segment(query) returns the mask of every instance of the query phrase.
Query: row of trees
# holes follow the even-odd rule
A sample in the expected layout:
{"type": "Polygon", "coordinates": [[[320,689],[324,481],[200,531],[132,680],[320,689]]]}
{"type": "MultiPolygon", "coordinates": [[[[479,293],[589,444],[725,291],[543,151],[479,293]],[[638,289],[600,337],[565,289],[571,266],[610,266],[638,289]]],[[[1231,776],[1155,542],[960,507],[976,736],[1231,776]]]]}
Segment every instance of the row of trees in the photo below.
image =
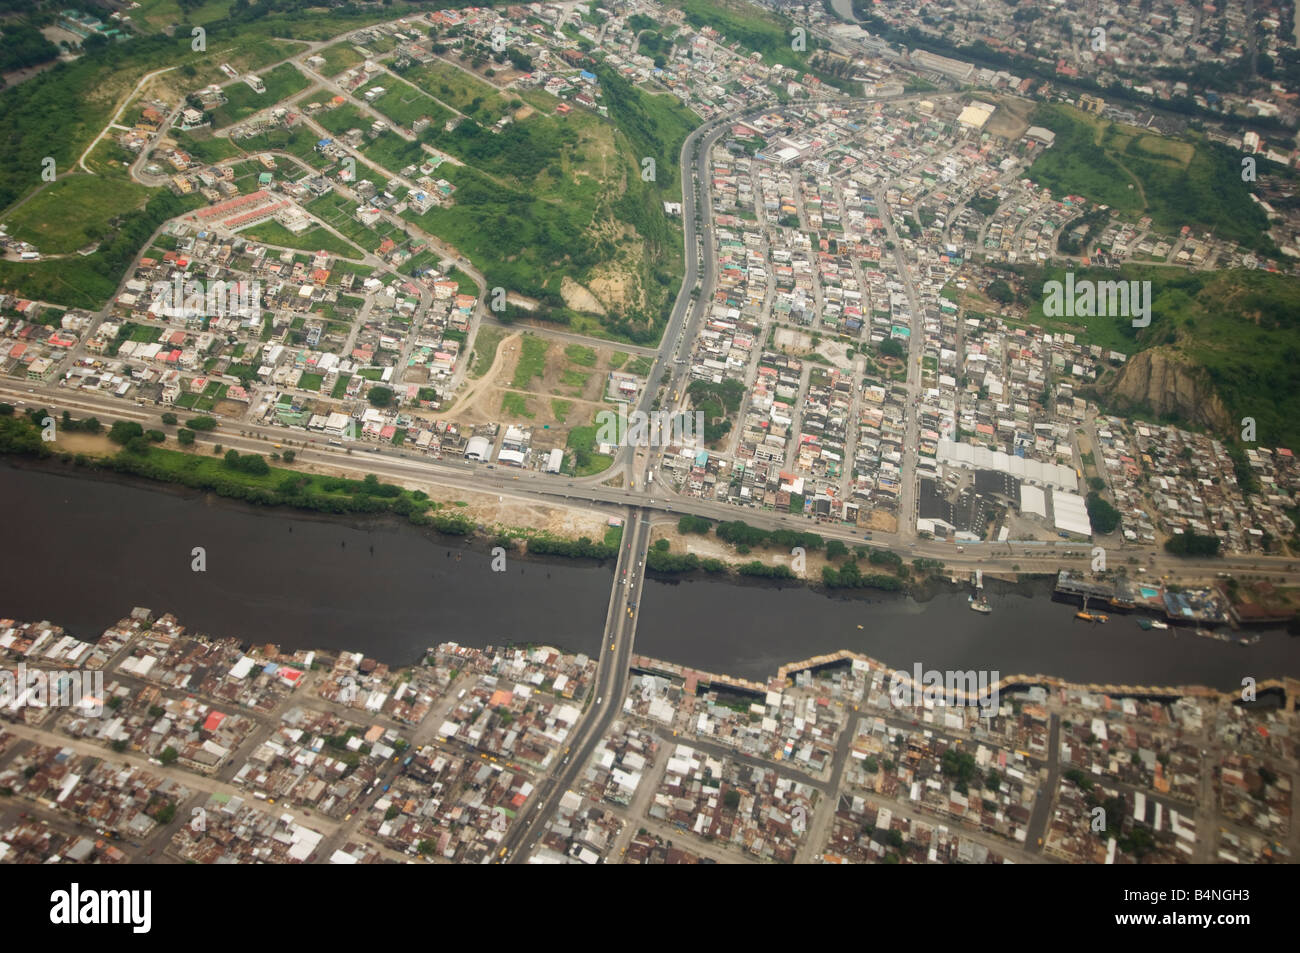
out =
{"type": "Polygon", "coordinates": [[[741,521],[730,521],[717,524],[715,535],[721,540],[740,547],[747,547],[767,545],[784,548],[802,547],[808,550],[820,550],[824,544],[823,538],[818,534],[781,529],[775,530],[766,530],[752,526],[741,521]]]}
{"type": "Polygon", "coordinates": [[[585,536],[575,540],[557,539],[542,537],[528,540],[528,553],[538,555],[556,555],[577,558],[608,559],[617,555],[617,547],[600,542],[596,542],[585,536]]]}
{"type": "Polygon", "coordinates": [[[891,575],[872,573],[862,574],[856,558],[846,562],[838,570],[831,566],[825,566],[822,571],[822,583],[829,589],[854,589],[871,588],[897,592],[903,588],[903,583],[897,575],[891,575]]]}

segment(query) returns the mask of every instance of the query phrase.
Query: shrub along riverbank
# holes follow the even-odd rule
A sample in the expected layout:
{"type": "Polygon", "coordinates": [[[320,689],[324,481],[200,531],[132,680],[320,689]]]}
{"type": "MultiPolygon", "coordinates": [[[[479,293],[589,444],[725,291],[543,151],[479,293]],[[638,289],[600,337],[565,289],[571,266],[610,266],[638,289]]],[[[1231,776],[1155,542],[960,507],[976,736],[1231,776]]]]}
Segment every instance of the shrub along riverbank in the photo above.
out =
{"type": "Polygon", "coordinates": [[[126,448],[109,458],[55,452],[41,438],[40,422],[47,414],[41,409],[17,416],[9,405],[0,405],[0,454],[59,460],[82,470],[117,473],[214,493],[219,496],[265,506],[283,506],[323,513],[373,515],[389,513],[404,517],[413,525],[432,528],[448,535],[466,536],[474,532],[476,524],[429,499],[423,491],[409,491],[395,485],[382,483],[371,473],[363,481],[312,474],[269,465],[259,454],[204,455],[166,449],[131,440],[126,448]]]}

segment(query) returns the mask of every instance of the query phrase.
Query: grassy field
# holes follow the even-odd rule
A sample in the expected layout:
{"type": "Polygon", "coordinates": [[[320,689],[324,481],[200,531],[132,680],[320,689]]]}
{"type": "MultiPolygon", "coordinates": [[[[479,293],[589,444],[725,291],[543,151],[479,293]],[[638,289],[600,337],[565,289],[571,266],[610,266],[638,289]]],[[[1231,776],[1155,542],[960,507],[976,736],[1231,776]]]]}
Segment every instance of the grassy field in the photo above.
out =
{"type": "Polygon", "coordinates": [[[459,112],[467,112],[476,99],[490,108],[495,104],[499,109],[503,99],[497,89],[451,64],[443,61],[436,61],[430,64],[420,66],[410,71],[407,75],[410,80],[428,93],[459,112]]]}
{"type": "MultiPolygon", "coordinates": [[[[364,156],[384,169],[397,173],[406,166],[417,164],[425,160],[428,156],[417,142],[406,140],[391,130],[384,132],[373,140],[368,140],[361,146],[361,151],[364,156]]],[[[371,180],[381,189],[386,187],[386,181],[373,169],[367,168],[363,171],[359,165],[358,175],[371,180]]]]}
{"type": "Polygon", "coordinates": [[[321,50],[319,54],[325,59],[325,63],[319,71],[323,76],[332,77],[363,62],[364,58],[353,46],[350,42],[344,41],[321,50]]]}
{"type": "Polygon", "coordinates": [[[479,296],[479,287],[471,277],[457,268],[453,267],[448,274],[449,278],[457,282],[458,290],[459,294],[479,296]]]}
{"type": "Polygon", "coordinates": [[[357,96],[381,86],[387,91],[370,102],[371,106],[397,123],[409,129],[416,120],[427,116],[436,126],[444,123],[454,115],[428,95],[410,84],[385,74],[357,92],[357,96]]]}
{"type": "Polygon", "coordinates": [[[572,407],[572,402],[557,398],[553,398],[551,403],[553,415],[559,423],[565,423],[568,415],[572,407]]]}
{"type": "Polygon", "coordinates": [[[301,126],[293,130],[275,129],[250,137],[232,141],[234,146],[238,150],[254,153],[272,150],[283,151],[295,156],[313,168],[322,169],[330,165],[331,161],[315,149],[318,137],[308,128],[301,126]]]}
{"type": "Polygon", "coordinates": [[[146,247],[154,230],[165,221],[205,203],[200,195],[177,197],[168,192],[153,193],[144,208],[129,212],[119,218],[117,227],[101,240],[99,250],[88,256],[72,254],[64,258],[30,262],[0,261],[0,290],[54,303],[97,310],[105,305],[114,293],[127,266],[139,251],[146,247]]]}
{"type": "Polygon", "coordinates": [[[209,129],[188,132],[172,130],[171,135],[181,149],[187,152],[195,158],[205,162],[214,163],[240,155],[242,150],[228,138],[217,138],[212,136],[209,129]]]}
{"type": "Polygon", "coordinates": [[[1169,233],[1186,225],[1239,243],[1246,247],[1270,253],[1266,216],[1250,199],[1250,186],[1240,180],[1240,156],[1203,138],[1167,139],[1134,127],[1108,121],[1062,104],[1039,105],[1031,120],[1056,132],[1055,144],[1036,158],[1028,174],[1058,197],[1077,193],[1095,202],[1108,205],[1129,218],[1149,213],[1155,227],[1169,233]]]}
{"type": "Polygon", "coordinates": [[[86,165],[97,175],[127,183],[131,181],[129,167],[135,159],[135,155],[122,147],[113,139],[105,136],[86,157],[86,165]]]}
{"type": "Polygon", "coordinates": [[[595,350],[589,347],[574,344],[567,346],[564,353],[570,362],[583,366],[591,367],[595,365],[597,357],[595,350]]]}
{"type": "MultiPolygon", "coordinates": [[[[493,285],[539,299],[552,320],[572,321],[559,292],[565,276],[581,283],[603,281],[608,318],[590,318],[612,336],[653,342],[681,268],[680,230],[663,215],[662,200],[673,195],[679,175],[676,164],[681,141],[697,121],[672,98],[647,95],[612,72],[602,77],[612,122],[580,109],[565,117],[554,114],[555,99],[535,92],[523,96],[539,110],[493,134],[478,124],[492,119],[490,98],[498,93],[445,63],[407,74],[430,93],[471,112],[477,121],[462,120],[451,133],[436,124],[420,135],[423,141],[466,162],[466,167],[444,166],[441,172],[457,189],[452,206],[406,216],[470,256],[493,285]],[[641,157],[656,158],[656,182],[646,183],[640,179],[641,157]]],[[[406,149],[384,158],[372,143],[366,154],[389,169],[413,159],[406,149]]]]}
{"type": "Polygon", "coordinates": [[[474,341],[473,363],[469,373],[471,377],[477,379],[486,374],[495,359],[498,347],[505,334],[501,329],[480,326],[474,341]]]}
{"type": "Polygon", "coordinates": [[[335,255],[356,259],[361,259],[363,252],[353,245],[340,239],[320,226],[314,226],[296,234],[273,220],[249,228],[241,233],[250,239],[258,242],[311,252],[323,250],[335,255]]]}
{"type": "MultiPolygon", "coordinates": [[[[1056,267],[1047,269],[1034,269],[1025,287],[1025,294],[1030,310],[1024,322],[1007,321],[1014,326],[1036,325],[1055,333],[1073,333],[1079,343],[1098,346],[1126,354],[1135,353],[1141,346],[1129,319],[1114,317],[1046,317],[1043,313],[1044,294],[1041,290],[1045,282],[1053,280],[1063,282],[1067,271],[1073,271],[1076,281],[1087,279],[1100,281],[1136,278],[1137,271],[1126,270],[1120,274],[1102,269],[1093,269],[1056,267]]],[[[1158,294],[1153,283],[1153,315],[1158,294]]],[[[973,304],[969,296],[965,301],[968,310],[973,304]]]]}
{"type": "Polygon", "coordinates": [[[724,36],[727,45],[738,43],[745,49],[762,53],[764,62],[776,62],[801,72],[812,71],[825,81],[837,86],[845,84],[812,68],[810,64],[810,57],[814,50],[815,38],[809,33],[806,37],[806,51],[796,51],[792,48],[793,22],[784,17],[763,11],[753,5],[732,0],[674,0],[673,5],[681,8],[686,14],[687,22],[696,27],[711,26],[724,36]]]}
{"type": "Polygon", "coordinates": [[[533,379],[543,377],[545,369],[545,359],[548,347],[544,340],[527,334],[522,339],[521,355],[515,370],[512,386],[518,389],[526,390],[533,379]]]}
{"type": "Polygon", "coordinates": [[[365,130],[369,129],[373,121],[362,113],[357,107],[348,102],[333,108],[323,109],[317,112],[314,117],[319,124],[335,135],[341,135],[354,128],[365,130]]]}
{"type": "Polygon", "coordinates": [[[234,0],[202,0],[192,7],[182,12],[179,0],[140,0],[139,6],[132,14],[132,19],[156,32],[171,24],[178,24],[184,21],[196,24],[202,24],[226,17],[234,0]]]}
{"type": "Polygon", "coordinates": [[[579,394],[590,379],[591,375],[572,369],[561,372],[561,382],[566,386],[574,388],[579,394]]]}
{"type": "Polygon", "coordinates": [[[402,236],[392,234],[397,230],[383,219],[373,228],[360,223],[352,214],[356,206],[338,193],[333,192],[312,201],[305,206],[311,213],[344,235],[366,251],[375,251],[386,236],[392,235],[395,241],[399,241],[402,236]]]}
{"type": "Polygon", "coordinates": [[[284,63],[260,75],[265,85],[264,93],[257,93],[246,82],[238,81],[224,87],[227,102],[211,111],[212,128],[222,128],[240,121],[257,112],[275,105],[281,100],[307,89],[312,84],[292,63],[284,63]]]}
{"type": "Polygon", "coordinates": [[[503,393],[501,409],[502,413],[510,417],[532,419],[535,415],[529,411],[528,400],[524,395],[512,392],[503,393]]]}
{"type": "Polygon", "coordinates": [[[123,180],[114,182],[111,188],[106,188],[103,177],[78,173],[56,181],[6,218],[10,233],[33,243],[45,254],[68,253],[107,236],[111,230],[108,222],[123,211],[143,205],[150,191],[146,187],[123,180]],[[75,207],[78,214],[70,214],[75,207]]]}
{"type": "Polygon", "coordinates": [[[613,456],[594,453],[597,433],[597,428],[593,425],[572,428],[566,440],[566,447],[571,453],[574,460],[574,473],[578,476],[588,476],[603,472],[613,464],[613,456]]]}

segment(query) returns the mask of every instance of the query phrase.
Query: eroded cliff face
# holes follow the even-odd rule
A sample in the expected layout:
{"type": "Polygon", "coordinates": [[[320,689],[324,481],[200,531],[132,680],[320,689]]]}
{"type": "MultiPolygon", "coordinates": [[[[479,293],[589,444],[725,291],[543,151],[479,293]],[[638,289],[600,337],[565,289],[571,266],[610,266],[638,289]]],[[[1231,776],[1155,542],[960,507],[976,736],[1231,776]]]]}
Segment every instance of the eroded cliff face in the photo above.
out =
{"type": "Polygon", "coordinates": [[[1148,408],[1157,415],[1174,415],[1186,421],[1222,431],[1229,426],[1229,415],[1204,369],[1189,364],[1176,353],[1162,346],[1136,354],[1103,386],[1117,404],[1148,408]]]}

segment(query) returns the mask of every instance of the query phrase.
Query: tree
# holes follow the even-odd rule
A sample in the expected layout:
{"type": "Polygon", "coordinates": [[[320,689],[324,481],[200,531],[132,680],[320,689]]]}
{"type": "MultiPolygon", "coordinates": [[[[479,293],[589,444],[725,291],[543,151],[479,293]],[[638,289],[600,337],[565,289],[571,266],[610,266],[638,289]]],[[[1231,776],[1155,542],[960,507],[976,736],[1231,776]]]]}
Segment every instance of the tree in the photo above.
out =
{"type": "Polygon", "coordinates": [[[211,431],[215,430],[217,426],[217,422],[214,418],[207,416],[198,416],[187,421],[187,427],[196,431],[211,431]]]}
{"type": "Polygon", "coordinates": [[[175,748],[167,745],[159,756],[159,760],[165,765],[173,764],[179,757],[178,753],[175,748]]]}
{"type": "Polygon", "coordinates": [[[386,408],[391,406],[394,402],[394,393],[390,388],[376,386],[370,389],[367,396],[371,405],[377,408],[386,408]]]}
{"type": "Polygon", "coordinates": [[[999,278],[990,283],[987,289],[988,296],[994,300],[1002,304],[1007,304],[1014,300],[1015,296],[1015,292],[1005,280],[999,278]]]}
{"type": "Polygon", "coordinates": [[[1121,513],[1104,499],[1094,490],[1087,495],[1085,503],[1093,531],[1100,535],[1105,535],[1114,531],[1121,521],[1121,513]]]}
{"type": "Polygon", "coordinates": [[[195,434],[193,430],[182,428],[177,431],[177,441],[183,446],[187,446],[192,445],[195,441],[195,434]]]}
{"type": "Polygon", "coordinates": [[[258,454],[248,454],[242,456],[240,460],[241,469],[245,472],[258,476],[263,476],[269,474],[270,468],[265,458],[258,454]]]}
{"type": "Polygon", "coordinates": [[[144,430],[140,423],[130,421],[117,421],[111,427],[108,434],[110,440],[120,445],[126,445],[132,438],[143,436],[144,430]]]}
{"type": "Polygon", "coordinates": [[[175,426],[178,422],[178,418],[176,414],[169,412],[162,414],[161,420],[164,425],[175,426]]]}
{"type": "Polygon", "coordinates": [[[1204,535],[1188,532],[1180,535],[1176,535],[1167,540],[1164,548],[1171,554],[1182,556],[1217,556],[1219,552],[1221,541],[1213,535],[1204,535]]]}
{"type": "Polygon", "coordinates": [[[739,807],[741,800],[741,793],[735,789],[729,789],[725,794],[723,799],[725,808],[735,811],[739,807]]]}
{"type": "Polygon", "coordinates": [[[895,358],[902,360],[905,356],[906,352],[901,342],[893,338],[889,338],[882,342],[878,347],[879,353],[884,356],[895,358]]]}
{"type": "Polygon", "coordinates": [[[679,518],[678,525],[678,531],[682,533],[692,533],[704,535],[708,534],[711,527],[711,522],[707,519],[687,514],[679,518]]]}
{"type": "Polygon", "coordinates": [[[296,455],[296,451],[292,450],[285,450],[282,455],[283,462],[290,463],[294,462],[296,455]]]}

